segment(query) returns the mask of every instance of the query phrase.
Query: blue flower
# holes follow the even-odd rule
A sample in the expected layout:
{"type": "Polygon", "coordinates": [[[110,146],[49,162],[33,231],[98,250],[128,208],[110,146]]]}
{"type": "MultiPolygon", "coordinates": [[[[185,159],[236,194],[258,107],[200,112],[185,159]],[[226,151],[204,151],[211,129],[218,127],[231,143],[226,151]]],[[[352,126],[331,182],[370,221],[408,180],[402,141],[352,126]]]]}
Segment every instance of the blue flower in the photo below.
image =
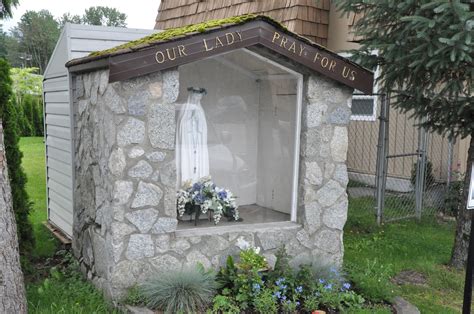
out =
{"type": "Polygon", "coordinates": [[[260,291],[260,287],[261,288],[259,284],[258,283],[254,283],[253,286],[253,290],[258,291],[256,292],[260,291]]]}
{"type": "MultiPolygon", "coordinates": [[[[284,301],[284,299],[285,301],[287,297],[284,295],[280,298],[284,301]]],[[[289,302],[289,301],[288,300],[288,302],[289,302]]]]}
{"type": "Polygon", "coordinates": [[[281,297],[281,292],[280,291],[276,291],[273,295],[273,296],[278,298],[279,300],[281,297]]]}
{"type": "Polygon", "coordinates": [[[218,197],[222,200],[226,199],[227,197],[227,193],[224,189],[223,191],[218,192],[218,197]]]}
{"type": "Polygon", "coordinates": [[[323,279],[319,279],[319,283],[322,284],[326,283],[325,282],[325,280],[323,279]]]}
{"type": "Polygon", "coordinates": [[[198,191],[202,189],[202,184],[198,183],[194,183],[192,188],[194,191],[198,191]]]}
{"type": "Polygon", "coordinates": [[[300,302],[298,301],[296,301],[296,305],[299,306],[300,304],[300,302]]]}
{"type": "Polygon", "coordinates": [[[285,281],[285,278],[284,278],[280,277],[282,278],[277,279],[275,283],[276,283],[276,285],[280,286],[281,283],[285,281]]]}
{"type": "Polygon", "coordinates": [[[344,290],[349,290],[351,286],[349,283],[344,283],[341,290],[346,291],[344,290]]]}
{"type": "Polygon", "coordinates": [[[323,287],[325,288],[323,289],[327,290],[331,290],[332,289],[332,285],[333,284],[329,283],[323,287]]]}
{"type": "Polygon", "coordinates": [[[296,286],[295,292],[297,293],[301,293],[303,291],[303,287],[302,286],[298,286],[297,288],[296,286]]]}

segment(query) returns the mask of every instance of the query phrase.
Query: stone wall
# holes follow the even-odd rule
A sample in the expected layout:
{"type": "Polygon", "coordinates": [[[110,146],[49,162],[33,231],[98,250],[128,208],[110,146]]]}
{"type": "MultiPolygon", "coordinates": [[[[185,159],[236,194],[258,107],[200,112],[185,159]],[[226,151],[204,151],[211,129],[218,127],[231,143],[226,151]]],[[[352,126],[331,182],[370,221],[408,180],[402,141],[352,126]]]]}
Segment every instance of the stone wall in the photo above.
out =
{"type": "Polygon", "coordinates": [[[175,184],[174,140],[175,136],[175,104],[179,89],[179,72],[175,70],[157,73],[130,80],[108,84],[108,70],[77,75],[74,79],[75,140],[75,200],[73,248],[84,273],[109,296],[117,300],[126,289],[158,272],[201,263],[207,267],[217,267],[223,263],[227,255],[238,253],[237,242],[241,239],[262,248],[269,261],[274,260],[274,251],[285,244],[288,252],[295,257],[294,263],[315,258],[338,265],[343,260],[342,232],[347,212],[347,197],[345,190],[348,181],[345,163],[347,150],[347,125],[350,115],[349,103],[352,93],[350,89],[316,75],[305,76],[299,183],[298,223],[287,222],[248,226],[219,227],[177,231],[175,184]]]}

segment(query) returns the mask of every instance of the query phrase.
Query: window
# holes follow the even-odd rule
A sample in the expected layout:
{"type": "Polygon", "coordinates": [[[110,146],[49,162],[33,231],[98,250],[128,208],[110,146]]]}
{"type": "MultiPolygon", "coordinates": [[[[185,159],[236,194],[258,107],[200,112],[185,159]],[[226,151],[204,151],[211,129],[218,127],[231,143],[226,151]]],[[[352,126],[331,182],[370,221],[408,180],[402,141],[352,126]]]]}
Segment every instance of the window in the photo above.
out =
{"type": "MultiPolygon", "coordinates": [[[[373,95],[366,95],[358,90],[354,90],[352,101],[351,112],[351,120],[362,121],[376,121],[377,116],[377,112],[378,96],[377,98],[378,90],[378,84],[375,83],[373,90],[373,95]]],[[[377,67],[374,71],[374,76],[375,82],[379,75],[379,68],[377,67]]],[[[345,53],[338,54],[346,58],[350,58],[352,55],[345,53]]],[[[374,54],[378,54],[375,51],[374,54]]]]}
{"type": "Polygon", "coordinates": [[[351,120],[368,121],[376,121],[377,101],[377,96],[354,94],[352,100],[352,105],[351,110],[352,114],[351,116],[351,120]]]}

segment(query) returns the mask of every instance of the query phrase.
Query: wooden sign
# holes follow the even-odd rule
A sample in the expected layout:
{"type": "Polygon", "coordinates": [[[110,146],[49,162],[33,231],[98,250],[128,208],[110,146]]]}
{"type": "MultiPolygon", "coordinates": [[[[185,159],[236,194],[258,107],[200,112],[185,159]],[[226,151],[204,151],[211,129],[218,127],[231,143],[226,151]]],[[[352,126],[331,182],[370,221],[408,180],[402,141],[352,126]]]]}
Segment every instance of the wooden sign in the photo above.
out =
{"type": "Polygon", "coordinates": [[[372,94],[373,80],[373,73],[326,49],[310,42],[292,33],[261,20],[256,20],[247,23],[187,36],[153,46],[145,49],[110,57],[110,82],[118,81],[159,71],[202,59],[233,50],[257,45],[261,45],[328,77],[368,94],[372,94]]]}

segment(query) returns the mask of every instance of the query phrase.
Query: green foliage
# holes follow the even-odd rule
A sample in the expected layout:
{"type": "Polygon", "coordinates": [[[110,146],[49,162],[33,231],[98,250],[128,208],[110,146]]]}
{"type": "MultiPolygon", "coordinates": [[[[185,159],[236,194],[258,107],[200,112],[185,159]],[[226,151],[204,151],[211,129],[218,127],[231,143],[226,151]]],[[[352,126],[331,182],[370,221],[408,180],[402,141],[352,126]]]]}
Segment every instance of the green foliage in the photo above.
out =
{"type": "Polygon", "coordinates": [[[223,295],[216,295],[213,300],[213,304],[212,308],[207,313],[218,314],[224,313],[229,314],[237,314],[241,313],[240,308],[236,305],[234,301],[231,297],[223,295]]]}
{"type": "Polygon", "coordinates": [[[36,314],[62,314],[73,313],[78,314],[101,313],[117,313],[104,299],[101,293],[93,287],[91,283],[84,280],[81,273],[78,270],[77,265],[70,253],[64,252],[64,258],[63,263],[66,267],[62,268],[54,267],[50,269],[49,276],[38,283],[30,283],[27,287],[27,296],[29,313],[36,314]]]}
{"type": "Polygon", "coordinates": [[[83,24],[82,17],[78,15],[73,15],[68,12],[69,13],[64,13],[58,20],[58,21],[60,28],[62,28],[64,27],[66,23],[79,24],[83,24]]]}
{"type": "Polygon", "coordinates": [[[126,27],[126,20],[127,16],[123,13],[114,8],[107,7],[101,6],[94,6],[96,7],[91,7],[85,10],[84,14],[81,16],[77,15],[73,15],[69,13],[65,13],[59,18],[58,22],[61,28],[67,23],[81,24],[96,25],[111,26],[120,27],[126,27]]]}
{"type": "Polygon", "coordinates": [[[20,251],[23,254],[30,253],[34,247],[34,237],[31,224],[28,219],[28,215],[31,209],[31,205],[25,188],[26,180],[26,176],[21,166],[22,154],[19,149],[19,132],[17,122],[17,113],[14,104],[11,100],[12,93],[11,86],[11,80],[9,76],[9,65],[4,59],[0,59],[0,118],[3,124],[6,154],[10,181],[12,192],[13,209],[15,214],[19,239],[20,251]]]}
{"type": "Polygon", "coordinates": [[[12,12],[12,8],[17,6],[19,2],[17,1],[19,0],[1,0],[0,13],[0,19],[10,18],[13,17],[12,12]]]}
{"type": "Polygon", "coordinates": [[[17,56],[23,59],[23,66],[38,67],[40,74],[44,73],[50,57],[54,49],[59,36],[59,27],[58,23],[50,12],[46,10],[42,10],[40,11],[27,11],[21,18],[17,26],[12,30],[12,34],[19,44],[19,50],[24,54],[17,56]]]}
{"type": "Polygon", "coordinates": [[[453,217],[457,217],[460,206],[462,206],[463,200],[464,180],[460,180],[458,181],[454,181],[450,183],[444,202],[443,213],[453,217]]]}
{"type": "Polygon", "coordinates": [[[10,73],[12,79],[13,85],[13,91],[20,102],[23,95],[33,95],[42,96],[42,86],[43,76],[38,74],[39,69],[35,67],[31,67],[29,68],[11,68],[10,73]]]}
{"type": "Polygon", "coordinates": [[[350,289],[350,284],[345,281],[341,273],[332,267],[323,267],[319,263],[311,261],[307,264],[302,264],[296,269],[292,269],[289,263],[290,257],[284,248],[280,248],[277,253],[277,259],[274,270],[268,268],[266,262],[259,253],[259,249],[251,247],[240,252],[238,263],[234,264],[233,259],[229,258],[225,267],[221,268],[218,277],[221,283],[219,296],[223,296],[223,299],[215,297],[213,310],[217,312],[231,306],[235,306],[242,311],[254,311],[258,313],[295,313],[303,309],[310,311],[316,310],[320,304],[330,310],[345,310],[351,308],[361,308],[365,300],[359,295],[350,289]],[[324,280],[320,275],[324,276],[324,280]]]}
{"type": "Polygon", "coordinates": [[[371,69],[378,64],[381,68],[380,82],[385,90],[392,93],[393,98],[391,103],[404,111],[410,111],[417,118],[426,119],[422,124],[429,129],[437,132],[465,136],[470,135],[474,127],[474,109],[473,76],[474,40],[472,40],[474,23],[474,12],[469,10],[469,4],[464,4],[459,0],[425,0],[419,1],[405,0],[399,1],[381,0],[335,0],[336,7],[345,13],[363,13],[354,26],[356,35],[360,36],[361,49],[353,52],[358,60],[371,69]],[[369,55],[374,50],[378,50],[378,56],[369,55]]]}
{"type": "Polygon", "coordinates": [[[203,312],[212,301],[216,286],[215,276],[212,272],[206,271],[201,267],[176,271],[172,271],[160,274],[154,278],[144,283],[140,288],[148,306],[153,309],[159,309],[165,311],[165,313],[182,313],[203,312]]]}
{"type": "Polygon", "coordinates": [[[454,283],[463,281],[463,273],[450,268],[446,266],[450,257],[454,235],[454,223],[438,223],[434,217],[425,217],[420,222],[409,220],[404,220],[384,225],[380,227],[376,224],[372,208],[374,202],[373,198],[358,198],[349,200],[348,220],[344,230],[344,267],[349,278],[353,283],[354,290],[372,302],[379,299],[389,300],[395,295],[400,295],[418,307],[422,313],[458,313],[462,302],[462,286],[454,283]],[[423,285],[413,285],[409,284],[398,286],[392,283],[390,279],[405,270],[412,270],[422,274],[427,278],[427,283],[423,285]]]}
{"type": "Polygon", "coordinates": [[[100,6],[95,6],[85,10],[85,12],[82,18],[82,22],[85,24],[96,25],[112,26],[119,27],[126,27],[126,18],[127,18],[126,14],[119,12],[117,9],[108,7],[100,6]]]}
{"type": "MultiPolygon", "coordinates": [[[[435,179],[433,173],[433,165],[431,161],[430,160],[426,160],[425,175],[425,179],[424,183],[425,187],[431,186],[435,183],[435,179]]],[[[417,173],[417,168],[418,162],[415,162],[412,167],[410,181],[413,186],[415,186],[417,173]]]]}
{"type": "Polygon", "coordinates": [[[133,286],[132,288],[128,289],[126,297],[121,301],[125,304],[137,306],[144,306],[146,303],[146,299],[138,286],[133,286]]]}
{"type": "Polygon", "coordinates": [[[254,297],[253,304],[253,306],[256,312],[262,314],[266,314],[277,313],[278,311],[278,305],[276,301],[276,299],[273,295],[273,291],[269,289],[265,288],[254,297]]]}

